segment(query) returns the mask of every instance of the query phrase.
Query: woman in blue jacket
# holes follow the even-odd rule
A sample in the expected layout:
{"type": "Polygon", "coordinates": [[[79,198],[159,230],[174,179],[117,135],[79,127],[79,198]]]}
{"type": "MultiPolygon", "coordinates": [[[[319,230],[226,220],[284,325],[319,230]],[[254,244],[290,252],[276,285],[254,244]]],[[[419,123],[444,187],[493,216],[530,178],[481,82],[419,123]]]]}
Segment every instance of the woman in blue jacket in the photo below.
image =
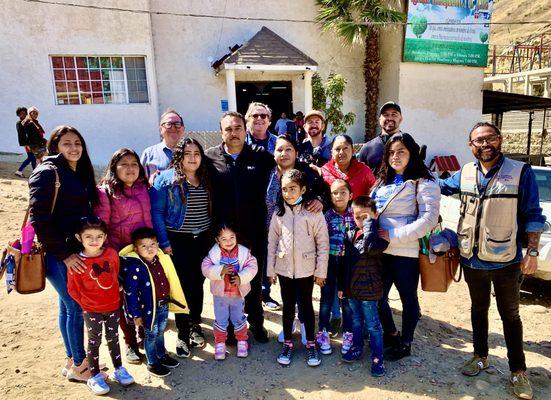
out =
{"type": "Polygon", "coordinates": [[[160,173],[150,191],[152,222],[161,248],[164,253],[171,255],[174,264],[188,303],[190,314],[176,314],[176,324],[178,331],[178,338],[176,346],[176,354],[180,357],[190,357],[189,345],[202,347],[206,343],[200,326],[203,303],[203,289],[204,277],[201,271],[201,263],[213,243],[211,209],[211,188],[203,149],[197,140],[190,138],[184,138],[174,148],[172,160],[168,169],[160,173]]]}

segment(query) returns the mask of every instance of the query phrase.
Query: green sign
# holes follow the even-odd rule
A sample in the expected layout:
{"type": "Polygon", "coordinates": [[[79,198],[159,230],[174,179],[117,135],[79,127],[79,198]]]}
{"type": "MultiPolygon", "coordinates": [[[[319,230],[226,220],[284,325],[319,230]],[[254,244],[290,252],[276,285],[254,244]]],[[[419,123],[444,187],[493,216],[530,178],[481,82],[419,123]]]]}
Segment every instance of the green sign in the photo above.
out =
{"type": "Polygon", "coordinates": [[[403,60],[414,62],[450,64],[484,67],[487,65],[488,43],[493,0],[409,0],[407,27],[405,36],[403,60]]]}

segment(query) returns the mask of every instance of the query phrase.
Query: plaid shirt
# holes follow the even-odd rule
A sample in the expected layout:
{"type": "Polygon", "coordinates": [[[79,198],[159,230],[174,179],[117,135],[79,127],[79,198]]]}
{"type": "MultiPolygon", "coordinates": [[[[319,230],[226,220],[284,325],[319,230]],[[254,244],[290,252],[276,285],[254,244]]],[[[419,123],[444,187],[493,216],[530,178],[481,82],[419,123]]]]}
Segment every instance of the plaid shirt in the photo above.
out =
{"type": "Polygon", "coordinates": [[[330,242],[329,254],[335,256],[344,256],[345,249],[344,242],[347,236],[347,232],[355,229],[356,226],[353,217],[352,209],[348,207],[344,215],[339,214],[332,208],[325,213],[325,218],[327,223],[330,242]]]}

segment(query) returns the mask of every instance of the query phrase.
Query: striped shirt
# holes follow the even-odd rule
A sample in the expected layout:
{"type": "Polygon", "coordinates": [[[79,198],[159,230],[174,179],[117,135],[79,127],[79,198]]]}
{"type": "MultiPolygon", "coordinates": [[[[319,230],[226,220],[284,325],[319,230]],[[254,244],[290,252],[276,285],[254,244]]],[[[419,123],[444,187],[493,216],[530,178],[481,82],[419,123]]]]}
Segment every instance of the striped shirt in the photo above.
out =
{"type": "Polygon", "coordinates": [[[209,211],[209,196],[207,191],[202,184],[196,187],[188,183],[187,190],[188,188],[188,193],[185,218],[179,231],[185,233],[190,233],[197,234],[206,230],[211,226],[211,219],[209,211]]]}

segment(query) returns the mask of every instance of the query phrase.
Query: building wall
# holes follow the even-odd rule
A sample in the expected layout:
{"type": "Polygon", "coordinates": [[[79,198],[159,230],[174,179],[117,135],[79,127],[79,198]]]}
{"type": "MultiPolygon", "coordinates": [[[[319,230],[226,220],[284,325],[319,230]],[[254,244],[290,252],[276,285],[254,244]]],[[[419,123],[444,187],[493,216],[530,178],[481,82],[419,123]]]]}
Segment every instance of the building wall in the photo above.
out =
{"type": "Polygon", "coordinates": [[[431,160],[434,155],[456,155],[461,164],[471,160],[472,154],[467,145],[467,135],[473,125],[481,119],[482,99],[483,69],[470,67],[430,64],[410,63],[401,63],[400,70],[400,81],[399,102],[402,108],[404,120],[402,126],[404,131],[411,133],[418,142],[427,145],[427,161],[431,160]]]}
{"type": "MultiPolygon", "coordinates": [[[[2,130],[0,137],[0,151],[21,152],[22,148],[18,146],[15,130],[16,117],[15,110],[17,106],[36,106],[40,112],[39,119],[47,134],[57,125],[66,124],[75,126],[85,136],[94,164],[106,164],[111,154],[117,149],[124,146],[134,148],[140,151],[149,143],[158,139],[157,99],[153,66],[151,33],[148,13],[123,12],[19,1],[2,2],[0,17],[0,79],[2,86],[0,93],[0,126],[2,130]],[[56,105],[52,72],[49,58],[51,54],[64,55],[145,55],[150,99],[150,104],[56,105]]],[[[147,10],[148,0],[104,0],[100,1],[78,1],[82,5],[92,5],[100,7],[116,7],[147,10]]]]}
{"type": "MultiPolygon", "coordinates": [[[[189,17],[180,15],[152,14],[153,25],[160,108],[173,107],[182,111],[188,130],[217,130],[221,112],[220,100],[227,99],[225,76],[222,72],[217,77],[209,64],[228,52],[228,48],[236,44],[243,44],[264,26],[270,29],[318,62],[320,75],[325,79],[331,71],[343,74],[348,80],[344,103],[344,112],[353,111],[357,116],[356,122],[349,132],[359,140],[363,137],[364,117],[363,112],[364,90],[362,67],[363,57],[363,46],[357,46],[353,48],[343,47],[333,35],[321,33],[317,24],[307,23],[257,21],[253,18],[301,19],[313,20],[316,14],[315,1],[274,1],[270,0],[250,1],[239,0],[217,1],[173,1],[151,0],[151,10],[166,13],[217,15],[251,18],[248,20],[237,20],[189,17]]],[[[293,81],[293,111],[304,110],[303,82],[300,75],[283,75],[285,79],[293,81]]],[[[246,75],[236,72],[236,81],[253,80],[277,80],[283,76],[264,73],[246,75]]]]}

